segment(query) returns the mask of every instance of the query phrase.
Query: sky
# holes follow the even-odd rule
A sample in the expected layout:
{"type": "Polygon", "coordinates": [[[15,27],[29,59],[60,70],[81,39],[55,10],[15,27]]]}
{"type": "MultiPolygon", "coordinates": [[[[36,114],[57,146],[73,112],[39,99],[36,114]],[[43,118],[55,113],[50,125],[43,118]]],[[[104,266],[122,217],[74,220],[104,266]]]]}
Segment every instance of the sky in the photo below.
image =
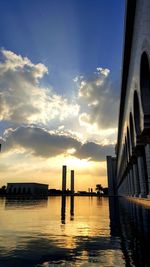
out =
{"type": "Polygon", "coordinates": [[[106,155],[114,155],[114,147],[116,142],[119,104],[123,45],[125,0],[45,0],[0,0],[0,123],[0,141],[2,145],[2,150],[0,156],[0,185],[5,185],[9,182],[39,182],[49,184],[49,188],[61,189],[61,179],[62,165],[67,165],[67,187],[70,188],[70,170],[75,169],[75,190],[86,190],[90,188],[95,189],[97,183],[107,186],[106,155]]]}

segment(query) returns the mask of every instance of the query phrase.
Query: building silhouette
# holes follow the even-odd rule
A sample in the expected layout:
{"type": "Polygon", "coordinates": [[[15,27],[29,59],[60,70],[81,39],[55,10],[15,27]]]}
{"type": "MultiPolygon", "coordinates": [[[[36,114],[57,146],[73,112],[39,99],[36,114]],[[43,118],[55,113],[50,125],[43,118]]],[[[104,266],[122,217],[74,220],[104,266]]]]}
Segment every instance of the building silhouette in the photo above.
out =
{"type": "MultiPolygon", "coordinates": [[[[126,3],[126,18],[125,25],[124,48],[123,58],[122,75],[121,93],[119,117],[118,128],[118,136],[116,150],[116,166],[115,175],[116,183],[115,185],[119,195],[123,196],[142,197],[150,197],[150,0],[128,0],[126,3]]],[[[109,169],[111,160],[109,157],[108,172],[111,173],[109,169]]],[[[108,178],[110,179],[114,179],[113,175],[108,178]]]]}
{"type": "Polygon", "coordinates": [[[108,195],[111,196],[115,196],[117,193],[116,188],[117,184],[116,175],[116,159],[115,157],[107,156],[107,169],[108,185],[108,195]]]}
{"type": "Polygon", "coordinates": [[[39,196],[47,196],[48,194],[48,185],[44,184],[36,183],[8,183],[7,186],[6,194],[9,195],[17,195],[22,196],[22,195],[39,196]]]}

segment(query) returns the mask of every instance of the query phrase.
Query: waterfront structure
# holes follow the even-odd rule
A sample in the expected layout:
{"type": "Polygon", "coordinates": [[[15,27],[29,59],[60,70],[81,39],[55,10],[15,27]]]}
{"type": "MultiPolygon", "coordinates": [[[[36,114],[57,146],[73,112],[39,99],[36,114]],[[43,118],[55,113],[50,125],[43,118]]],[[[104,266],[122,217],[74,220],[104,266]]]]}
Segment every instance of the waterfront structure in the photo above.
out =
{"type": "Polygon", "coordinates": [[[23,195],[40,196],[47,196],[48,194],[48,186],[47,184],[35,183],[7,183],[7,187],[6,194],[11,195],[23,195]]]}
{"type": "Polygon", "coordinates": [[[122,78],[121,93],[119,117],[118,130],[118,137],[116,151],[117,160],[116,167],[116,174],[118,195],[124,196],[141,197],[145,198],[150,196],[150,0],[128,0],[126,3],[126,19],[124,43],[123,65],[122,70],[122,78]]]}
{"type": "Polygon", "coordinates": [[[108,185],[108,195],[111,196],[115,196],[117,192],[116,191],[116,187],[117,183],[116,178],[116,159],[115,157],[107,156],[107,169],[108,185]]]}
{"type": "Polygon", "coordinates": [[[71,193],[74,194],[74,170],[71,170],[71,193]]]}
{"type": "Polygon", "coordinates": [[[62,168],[62,193],[65,193],[66,191],[66,182],[67,170],[67,166],[63,165],[62,168]]]}

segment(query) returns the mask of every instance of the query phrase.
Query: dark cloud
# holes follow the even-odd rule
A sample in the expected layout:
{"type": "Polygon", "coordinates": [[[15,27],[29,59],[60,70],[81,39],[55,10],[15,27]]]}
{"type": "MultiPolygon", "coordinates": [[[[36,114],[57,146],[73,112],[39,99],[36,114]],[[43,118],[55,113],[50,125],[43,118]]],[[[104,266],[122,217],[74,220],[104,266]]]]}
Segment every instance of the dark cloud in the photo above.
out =
{"type": "Polygon", "coordinates": [[[39,156],[47,158],[48,157],[52,157],[61,154],[66,153],[67,149],[73,148],[77,148],[77,150],[80,145],[80,142],[79,142],[75,139],[71,137],[63,135],[58,135],[52,134],[45,130],[41,128],[35,127],[20,127],[15,130],[11,130],[11,129],[7,132],[6,133],[6,141],[4,145],[4,150],[8,150],[13,148],[22,147],[31,151],[33,155],[39,156]]]}
{"type": "Polygon", "coordinates": [[[114,152],[114,146],[112,145],[107,145],[103,146],[95,143],[93,142],[87,142],[80,147],[75,154],[78,158],[82,159],[83,158],[88,158],[94,161],[101,161],[105,160],[107,155],[112,155],[114,152]]]}
{"type": "Polygon", "coordinates": [[[62,154],[69,154],[68,149],[74,148],[75,152],[73,155],[81,159],[87,159],[94,161],[101,161],[105,160],[107,154],[113,154],[114,146],[110,145],[103,146],[92,142],[88,142],[83,144],[78,140],[68,135],[62,135],[51,133],[42,128],[34,127],[20,127],[14,130],[10,129],[5,132],[4,136],[5,140],[4,140],[2,145],[4,153],[6,151],[18,148],[23,148],[33,154],[33,155],[45,158],[52,157],[62,154]]]}

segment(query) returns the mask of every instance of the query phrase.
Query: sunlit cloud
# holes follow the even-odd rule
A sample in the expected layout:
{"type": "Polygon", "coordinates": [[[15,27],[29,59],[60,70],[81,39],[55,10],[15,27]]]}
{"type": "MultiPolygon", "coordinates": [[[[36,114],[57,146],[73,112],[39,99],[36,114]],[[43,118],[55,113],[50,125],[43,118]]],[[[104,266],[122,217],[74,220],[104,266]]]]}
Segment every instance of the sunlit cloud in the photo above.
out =
{"type": "Polygon", "coordinates": [[[110,71],[109,69],[105,68],[106,69],[99,67],[96,68],[98,73],[103,75],[107,77],[109,75],[110,71]]]}
{"type": "Polygon", "coordinates": [[[3,49],[1,49],[1,54],[3,59],[3,63],[0,64],[0,66],[1,74],[6,73],[9,71],[18,72],[22,70],[22,76],[26,75],[26,77],[28,73],[28,79],[29,77],[34,84],[36,78],[36,82],[40,81],[38,79],[42,78],[44,74],[48,73],[48,71],[47,67],[43,64],[39,63],[40,64],[33,64],[27,57],[23,57],[20,55],[18,55],[11,51],[3,49]],[[30,75],[31,73],[31,77],[30,75]]]}
{"type": "Polygon", "coordinates": [[[13,52],[2,49],[1,51],[2,59],[0,63],[0,104],[1,108],[0,119],[9,121],[17,123],[41,123],[46,124],[50,121],[56,119],[62,121],[70,116],[76,117],[79,112],[79,107],[78,103],[70,102],[66,97],[56,94],[51,86],[48,88],[43,87],[40,85],[40,81],[48,71],[47,67],[41,63],[37,64],[33,64],[28,58],[17,55],[13,52]]]}
{"type": "Polygon", "coordinates": [[[85,125],[89,131],[92,126],[93,130],[93,126],[99,130],[103,129],[116,128],[117,119],[117,115],[119,102],[118,96],[116,96],[115,91],[111,82],[109,79],[109,76],[110,70],[105,68],[98,67],[96,72],[92,79],[86,79],[84,78],[80,80],[78,93],[78,97],[80,105],[80,112],[79,119],[80,125],[85,125]]]}

